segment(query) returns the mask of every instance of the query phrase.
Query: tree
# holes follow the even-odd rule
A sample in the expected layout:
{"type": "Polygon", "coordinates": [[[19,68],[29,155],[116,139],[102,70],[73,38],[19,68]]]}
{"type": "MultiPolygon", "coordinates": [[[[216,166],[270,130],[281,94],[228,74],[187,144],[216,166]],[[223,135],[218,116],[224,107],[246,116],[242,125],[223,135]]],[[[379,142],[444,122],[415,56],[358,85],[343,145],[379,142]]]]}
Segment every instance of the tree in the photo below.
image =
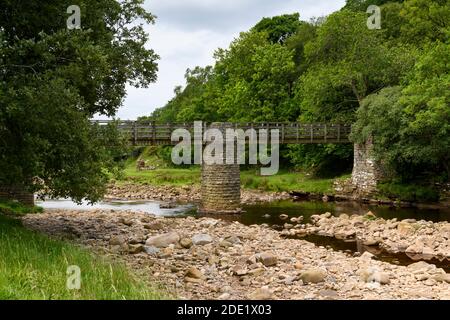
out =
{"type": "Polygon", "coordinates": [[[365,99],[357,113],[357,120],[353,127],[352,138],[355,142],[362,142],[372,135],[374,139],[375,151],[378,159],[384,163],[399,176],[406,180],[415,180],[419,178],[440,176],[448,180],[450,176],[449,166],[450,156],[450,93],[448,89],[450,85],[448,54],[450,48],[448,44],[437,43],[429,46],[420,58],[406,79],[404,87],[385,88],[377,94],[371,95],[365,99]]]}
{"type": "Polygon", "coordinates": [[[269,41],[274,44],[277,43],[282,44],[291,36],[297,31],[301,24],[300,19],[300,13],[295,13],[293,14],[287,14],[273,17],[269,18],[264,18],[251,29],[254,31],[259,32],[263,32],[267,33],[269,41]]]}
{"type": "Polygon", "coordinates": [[[366,25],[366,14],[343,10],[329,16],[319,29],[315,40],[308,43],[305,48],[305,54],[310,64],[308,71],[299,80],[297,86],[297,100],[302,107],[303,119],[324,121],[328,120],[351,121],[355,111],[366,96],[387,86],[398,84],[401,78],[412,65],[414,58],[414,50],[405,46],[390,48],[382,41],[381,33],[376,30],[369,30],[366,25]]]}
{"type": "Polygon", "coordinates": [[[402,36],[405,41],[419,46],[438,40],[444,42],[448,40],[450,36],[450,0],[405,0],[401,13],[400,13],[405,23],[401,26],[402,36]]]}
{"type": "Polygon", "coordinates": [[[112,170],[116,166],[111,160],[115,152],[110,146],[120,144],[119,137],[105,127],[92,126],[88,120],[95,114],[114,115],[123,100],[126,83],[145,87],[156,80],[156,53],[144,47],[148,37],[139,21],[153,23],[154,17],[142,8],[142,0],[115,1],[111,0],[94,1],[90,0],[78,1],[81,11],[81,30],[70,30],[66,29],[67,3],[61,0],[32,2],[2,0],[0,15],[0,184],[8,186],[21,186],[33,191],[45,189],[53,197],[72,197],[78,201],[84,198],[93,201],[98,200],[104,191],[108,176],[107,169],[112,170]]]}

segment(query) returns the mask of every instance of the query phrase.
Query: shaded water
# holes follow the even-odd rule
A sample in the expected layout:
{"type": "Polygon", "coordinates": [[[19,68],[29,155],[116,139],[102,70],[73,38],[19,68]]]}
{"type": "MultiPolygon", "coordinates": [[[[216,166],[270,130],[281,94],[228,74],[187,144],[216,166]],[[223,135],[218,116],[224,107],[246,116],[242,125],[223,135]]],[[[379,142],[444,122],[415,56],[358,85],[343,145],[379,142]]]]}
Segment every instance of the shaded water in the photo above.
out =
{"type": "MultiPolygon", "coordinates": [[[[345,213],[350,215],[355,214],[365,215],[370,210],[377,216],[386,219],[411,219],[433,221],[433,222],[446,221],[450,222],[450,208],[427,209],[419,208],[400,208],[385,206],[366,205],[354,202],[334,202],[326,203],[319,201],[302,201],[296,202],[288,200],[269,203],[247,205],[243,206],[244,213],[237,215],[208,215],[208,216],[230,221],[238,221],[246,225],[259,224],[267,224],[277,229],[290,220],[282,220],[279,216],[285,213],[289,218],[303,216],[303,223],[309,222],[312,215],[329,212],[336,216],[345,213]]],[[[78,205],[69,200],[49,200],[36,203],[46,209],[65,209],[78,210],[101,209],[126,210],[140,211],[157,215],[173,217],[189,215],[197,215],[196,206],[189,204],[175,204],[173,208],[167,209],[163,208],[166,203],[155,201],[120,201],[102,202],[92,205],[85,203],[78,205]]],[[[314,235],[310,235],[302,238],[317,245],[352,254],[358,254],[368,251],[372,253],[380,260],[399,265],[407,265],[420,260],[425,260],[438,266],[450,272],[450,260],[437,260],[436,258],[420,256],[413,256],[402,253],[398,254],[389,253],[378,247],[367,247],[356,241],[345,241],[334,238],[314,235]]]]}

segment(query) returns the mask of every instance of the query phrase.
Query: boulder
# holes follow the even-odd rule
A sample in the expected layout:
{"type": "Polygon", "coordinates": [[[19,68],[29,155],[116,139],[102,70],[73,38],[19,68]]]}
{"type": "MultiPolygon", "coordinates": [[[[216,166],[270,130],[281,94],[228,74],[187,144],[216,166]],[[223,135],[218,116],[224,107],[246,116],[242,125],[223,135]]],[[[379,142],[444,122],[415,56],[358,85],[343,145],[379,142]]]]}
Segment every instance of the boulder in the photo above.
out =
{"type": "Polygon", "coordinates": [[[175,232],[171,232],[169,233],[163,234],[151,237],[148,238],[146,242],[146,246],[153,246],[157,248],[163,248],[167,247],[172,244],[175,244],[179,242],[180,238],[179,234],[175,232]]]}
{"type": "Polygon", "coordinates": [[[208,244],[213,242],[213,240],[211,236],[207,234],[197,234],[192,237],[192,243],[199,246],[208,244]]]}
{"type": "Polygon", "coordinates": [[[155,255],[159,253],[160,251],[160,249],[154,246],[144,246],[144,249],[147,254],[151,255],[155,255]]]}
{"type": "Polygon", "coordinates": [[[204,276],[202,272],[195,267],[193,266],[191,266],[186,272],[185,276],[188,278],[195,279],[202,279],[204,276]]]}
{"type": "Polygon", "coordinates": [[[109,244],[114,246],[117,245],[119,246],[125,244],[126,240],[127,239],[123,236],[119,235],[115,236],[111,236],[110,241],[109,239],[109,244]]]}
{"type": "Polygon", "coordinates": [[[320,269],[314,268],[310,268],[312,269],[308,269],[301,273],[300,278],[305,284],[312,283],[314,284],[319,283],[324,281],[327,275],[325,271],[320,269]]]}
{"type": "Polygon", "coordinates": [[[270,267],[268,266],[273,266],[277,264],[277,256],[272,253],[268,252],[264,252],[257,255],[256,258],[257,261],[262,263],[265,266],[270,267]]]}
{"type": "Polygon", "coordinates": [[[361,270],[360,273],[361,278],[364,282],[369,283],[389,284],[390,283],[390,279],[389,274],[386,273],[379,270],[378,268],[374,267],[368,267],[368,268],[361,270]]]}
{"type": "Polygon", "coordinates": [[[397,224],[397,230],[399,233],[400,234],[404,236],[412,234],[415,232],[415,229],[413,225],[407,222],[403,221],[397,224]]]}
{"type": "Polygon", "coordinates": [[[130,244],[128,247],[128,252],[131,254],[135,254],[143,252],[145,252],[145,247],[141,244],[130,244]]]}
{"type": "Polygon", "coordinates": [[[266,286],[257,289],[248,295],[248,299],[253,300],[269,300],[273,298],[273,294],[271,290],[266,286]]]}
{"type": "Polygon", "coordinates": [[[193,245],[193,243],[191,239],[189,238],[183,238],[180,240],[180,244],[183,248],[188,249],[193,245]]]}
{"type": "Polygon", "coordinates": [[[435,281],[440,282],[445,282],[450,284],[450,274],[446,273],[444,274],[436,274],[433,278],[435,281]]]}

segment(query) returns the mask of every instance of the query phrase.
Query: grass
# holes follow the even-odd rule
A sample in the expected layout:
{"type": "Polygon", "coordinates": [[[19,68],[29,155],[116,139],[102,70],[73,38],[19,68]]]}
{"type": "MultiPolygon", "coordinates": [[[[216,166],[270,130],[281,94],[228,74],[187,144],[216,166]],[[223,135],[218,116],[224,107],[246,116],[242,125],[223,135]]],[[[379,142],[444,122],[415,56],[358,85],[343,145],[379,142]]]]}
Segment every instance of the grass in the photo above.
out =
{"type": "Polygon", "coordinates": [[[316,193],[333,193],[333,188],[332,188],[334,179],[328,178],[316,178],[300,172],[280,172],[276,175],[272,176],[258,176],[255,171],[251,170],[241,172],[241,183],[244,188],[249,189],[254,189],[266,191],[302,191],[316,193]]]}
{"type": "Polygon", "coordinates": [[[23,227],[19,219],[0,215],[0,300],[11,299],[23,299],[82,300],[94,299],[105,300],[140,299],[160,299],[165,297],[161,290],[154,289],[139,281],[124,265],[110,262],[103,258],[94,255],[85,249],[76,246],[67,242],[51,239],[44,235],[29,230],[23,227]],[[66,288],[67,278],[67,267],[75,264],[81,271],[81,288],[77,290],[70,290],[66,288]]]}
{"type": "Polygon", "coordinates": [[[22,215],[30,213],[39,213],[43,212],[43,208],[36,206],[31,207],[23,205],[23,204],[17,201],[0,201],[0,213],[22,215]]]}
{"type": "MultiPolygon", "coordinates": [[[[163,185],[169,186],[200,185],[201,181],[201,173],[200,166],[193,166],[186,168],[175,168],[167,167],[162,160],[154,153],[154,149],[148,148],[141,155],[142,159],[146,160],[148,164],[156,167],[158,169],[138,171],[136,169],[136,158],[131,158],[127,160],[123,178],[117,181],[118,183],[131,182],[158,186],[163,185]]],[[[246,170],[241,170],[241,184],[244,189],[249,189],[265,191],[274,191],[278,192],[285,191],[300,191],[316,193],[333,193],[333,178],[317,178],[301,172],[296,172],[280,171],[277,175],[271,176],[260,176],[257,169],[248,169],[246,170]]],[[[345,178],[350,177],[347,175],[339,178],[345,178]]]]}

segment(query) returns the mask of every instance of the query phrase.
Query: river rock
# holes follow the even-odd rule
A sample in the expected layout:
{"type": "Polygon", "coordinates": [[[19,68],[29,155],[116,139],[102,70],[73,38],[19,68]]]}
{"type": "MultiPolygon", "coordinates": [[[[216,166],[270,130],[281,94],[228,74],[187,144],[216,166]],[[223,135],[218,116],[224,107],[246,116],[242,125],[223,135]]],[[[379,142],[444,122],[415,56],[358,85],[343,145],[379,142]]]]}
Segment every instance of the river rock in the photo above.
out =
{"type": "Polygon", "coordinates": [[[188,249],[193,245],[193,243],[191,239],[189,238],[183,238],[180,240],[180,244],[183,248],[188,249]]]}
{"type": "Polygon", "coordinates": [[[133,220],[128,218],[124,218],[123,217],[119,218],[118,222],[123,224],[127,226],[132,226],[133,224],[133,220]]]}
{"type": "Polygon", "coordinates": [[[179,242],[180,238],[179,234],[176,232],[172,232],[164,234],[163,234],[151,237],[148,238],[146,242],[146,246],[153,246],[157,248],[163,248],[167,247],[172,244],[175,244],[179,242]]]}
{"type": "Polygon", "coordinates": [[[427,272],[435,268],[435,266],[424,261],[418,261],[420,262],[413,263],[407,266],[407,269],[412,272],[415,273],[423,272],[427,272]]]}
{"type": "Polygon", "coordinates": [[[151,255],[155,255],[159,253],[160,249],[154,246],[144,246],[144,249],[147,254],[151,255]]]}
{"type": "Polygon", "coordinates": [[[202,272],[195,267],[193,266],[192,266],[186,271],[185,275],[187,278],[198,279],[202,279],[204,276],[202,272]]]}
{"type": "Polygon", "coordinates": [[[222,294],[216,299],[221,300],[226,300],[230,299],[231,296],[230,293],[229,293],[226,292],[222,294]]]}
{"type": "Polygon", "coordinates": [[[446,273],[444,274],[437,274],[433,276],[433,279],[438,282],[445,282],[450,284],[450,274],[446,273]]]}
{"type": "Polygon", "coordinates": [[[319,283],[324,281],[326,276],[326,272],[323,270],[316,268],[310,268],[312,269],[308,269],[301,273],[300,278],[305,284],[312,283],[314,284],[319,283]]]}
{"type": "Polygon", "coordinates": [[[111,236],[110,241],[109,239],[109,244],[113,246],[117,246],[116,245],[120,246],[124,244],[125,244],[126,240],[127,239],[123,236],[120,235],[116,236],[111,236]]]}
{"type": "Polygon", "coordinates": [[[235,245],[240,244],[241,244],[241,241],[239,237],[235,235],[231,235],[233,236],[229,236],[224,239],[226,241],[230,243],[235,245]]]}
{"type": "Polygon", "coordinates": [[[269,300],[273,298],[273,294],[271,290],[266,286],[265,286],[258,289],[257,289],[250,294],[248,295],[248,299],[253,300],[269,300]]]}
{"type": "Polygon", "coordinates": [[[195,245],[200,246],[208,244],[213,242],[213,240],[211,236],[207,234],[197,234],[192,237],[192,243],[195,245]]]}
{"type": "Polygon", "coordinates": [[[160,222],[153,222],[155,223],[145,224],[144,223],[143,227],[148,230],[160,230],[164,227],[163,226],[160,222]]]}
{"type": "Polygon", "coordinates": [[[404,236],[412,234],[415,232],[415,228],[409,223],[404,221],[397,223],[397,229],[398,233],[404,236]]]}
{"type": "Polygon", "coordinates": [[[290,217],[286,214],[282,214],[278,216],[280,217],[279,218],[283,220],[286,220],[290,217]]]}
{"type": "Polygon", "coordinates": [[[141,244],[130,244],[128,247],[128,252],[131,254],[135,254],[143,252],[145,252],[145,247],[141,244]]]}
{"type": "Polygon", "coordinates": [[[361,278],[364,282],[368,283],[372,283],[375,282],[381,284],[388,284],[390,283],[390,279],[389,274],[380,271],[378,268],[374,267],[369,267],[360,271],[361,278]]]}
{"type": "Polygon", "coordinates": [[[262,263],[265,266],[270,267],[268,266],[273,266],[277,264],[277,256],[272,253],[268,252],[264,252],[257,255],[256,258],[257,261],[262,263]]]}

